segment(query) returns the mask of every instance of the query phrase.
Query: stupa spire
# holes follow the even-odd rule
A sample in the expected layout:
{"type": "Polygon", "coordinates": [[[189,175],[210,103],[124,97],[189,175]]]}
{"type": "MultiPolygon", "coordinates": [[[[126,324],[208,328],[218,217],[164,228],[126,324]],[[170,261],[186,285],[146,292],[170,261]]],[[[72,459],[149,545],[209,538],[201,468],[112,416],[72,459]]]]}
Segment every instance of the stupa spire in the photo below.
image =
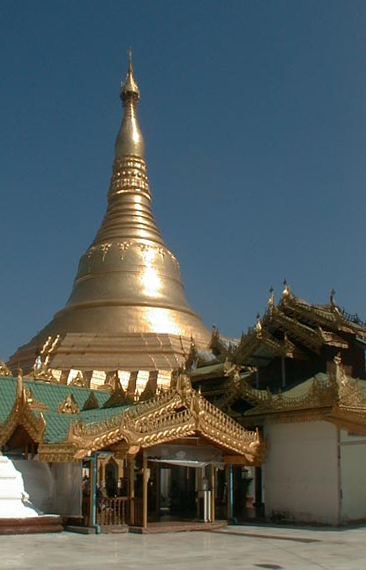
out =
{"type": "Polygon", "coordinates": [[[124,113],[120,129],[116,139],[115,148],[115,156],[116,158],[128,155],[133,155],[144,159],[145,151],[144,139],[139,124],[137,116],[137,105],[140,98],[140,92],[134,77],[132,63],[132,52],[131,47],[128,52],[129,58],[127,73],[125,81],[121,84],[121,90],[120,94],[124,109],[124,113]]]}
{"type": "Polygon", "coordinates": [[[139,100],[140,96],[140,92],[138,86],[136,82],[133,74],[132,55],[132,50],[130,47],[127,53],[128,53],[128,68],[126,77],[125,81],[121,85],[121,98],[124,105],[131,98],[135,100],[139,100]]]}
{"type": "MultiPolygon", "coordinates": [[[[166,245],[158,228],[151,209],[151,195],[144,156],[144,141],[137,117],[137,104],[141,96],[132,69],[132,57],[130,51],[126,78],[121,87],[121,97],[123,104],[123,117],[116,141],[112,176],[109,189],[107,210],[101,225],[92,244],[81,258],[71,294],[64,308],[56,314],[51,322],[27,345],[19,349],[10,362],[16,362],[26,370],[33,364],[38,344],[50,336],[61,335],[61,341],[53,356],[53,361],[57,362],[57,352],[62,353],[64,344],[63,338],[77,333],[79,339],[73,347],[72,367],[82,369],[115,369],[120,367],[121,353],[133,342],[141,345],[133,362],[134,369],[143,368],[140,363],[150,361],[149,368],[155,368],[156,359],[148,357],[146,334],[156,347],[163,347],[159,335],[169,335],[174,341],[176,348],[163,348],[171,368],[180,363],[177,354],[185,351],[182,339],[186,339],[187,347],[193,337],[197,346],[206,346],[210,339],[210,334],[199,317],[191,308],[186,300],[178,262],[166,245]],[[107,357],[103,348],[90,348],[91,356],[86,350],[83,335],[105,335],[110,339],[118,339],[118,352],[113,356],[107,357]]],[[[128,364],[122,363],[122,368],[128,364]]]]}

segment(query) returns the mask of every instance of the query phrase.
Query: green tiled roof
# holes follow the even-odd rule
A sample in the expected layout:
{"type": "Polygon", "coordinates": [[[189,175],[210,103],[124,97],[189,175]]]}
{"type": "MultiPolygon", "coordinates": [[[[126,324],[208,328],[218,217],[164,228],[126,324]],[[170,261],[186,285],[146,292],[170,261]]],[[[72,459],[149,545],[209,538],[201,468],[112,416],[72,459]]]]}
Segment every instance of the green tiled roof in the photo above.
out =
{"type": "Polygon", "coordinates": [[[44,436],[44,443],[54,443],[62,441],[67,438],[69,425],[69,421],[76,422],[81,420],[84,424],[99,423],[118,415],[125,409],[124,407],[114,408],[89,410],[78,414],[68,414],[51,411],[42,412],[46,422],[46,430],[44,436]]]}
{"type": "Polygon", "coordinates": [[[190,373],[190,378],[194,381],[202,376],[217,375],[219,375],[224,376],[225,370],[225,364],[223,363],[214,363],[216,364],[202,366],[196,369],[190,373]]]}
{"type": "Polygon", "coordinates": [[[16,393],[16,379],[9,377],[0,377],[0,422],[2,422],[7,418],[11,411],[13,406],[16,393]]]}
{"type": "Polygon", "coordinates": [[[295,386],[291,388],[282,391],[283,397],[288,398],[296,398],[304,396],[307,394],[312,386],[315,379],[322,383],[326,383],[329,379],[327,374],[323,373],[319,373],[314,376],[307,379],[299,383],[295,386]]]}
{"type": "MultiPolygon", "coordinates": [[[[48,406],[48,410],[42,412],[46,422],[46,428],[44,436],[45,443],[54,443],[59,442],[67,438],[69,425],[70,421],[76,422],[81,420],[84,424],[99,423],[118,415],[123,411],[128,409],[131,405],[108,408],[101,408],[110,397],[110,392],[95,389],[94,393],[100,407],[94,409],[82,411],[83,406],[89,397],[92,391],[88,388],[84,388],[23,379],[23,386],[31,389],[35,400],[48,406]],[[65,399],[69,395],[73,396],[81,412],[76,414],[70,414],[60,413],[56,411],[58,407],[65,399]]],[[[12,410],[16,395],[16,391],[17,379],[13,377],[0,377],[0,422],[4,422],[12,410]]],[[[35,416],[41,412],[34,411],[35,416]]]]}
{"type": "MultiPolygon", "coordinates": [[[[324,373],[319,373],[314,376],[298,384],[294,387],[289,389],[282,392],[282,396],[288,398],[293,398],[305,396],[313,385],[314,380],[317,380],[321,383],[326,383],[329,379],[328,374],[324,373]]],[[[357,384],[358,388],[359,388],[362,395],[366,396],[366,380],[354,379],[348,376],[348,381],[352,384],[357,384]]]]}

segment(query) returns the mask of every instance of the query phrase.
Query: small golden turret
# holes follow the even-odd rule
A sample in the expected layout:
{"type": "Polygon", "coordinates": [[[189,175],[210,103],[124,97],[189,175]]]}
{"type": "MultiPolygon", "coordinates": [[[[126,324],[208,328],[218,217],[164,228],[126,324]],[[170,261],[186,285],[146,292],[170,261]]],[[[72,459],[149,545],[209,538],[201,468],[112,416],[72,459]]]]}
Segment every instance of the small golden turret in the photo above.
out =
{"type": "Polygon", "coordinates": [[[154,367],[152,344],[162,347],[160,335],[165,335],[165,349],[167,353],[166,368],[170,368],[184,360],[182,353],[188,352],[192,337],[198,347],[208,345],[211,336],[199,317],[190,307],[186,299],[180,273],[178,261],[166,246],[155,221],[151,208],[151,195],[144,156],[145,147],[137,116],[137,109],[140,93],[134,77],[130,52],[126,79],[121,88],[121,95],[124,111],[115,146],[115,157],[109,191],[107,212],[92,244],[81,258],[71,294],[64,309],[57,313],[49,324],[27,345],[20,348],[10,360],[10,364],[22,366],[26,373],[33,365],[38,347],[50,336],[61,335],[61,340],[51,358],[51,368],[105,369],[154,367]],[[111,339],[108,343],[120,348],[108,351],[102,337],[111,339]],[[130,355],[127,359],[128,345],[135,347],[130,355]]]}

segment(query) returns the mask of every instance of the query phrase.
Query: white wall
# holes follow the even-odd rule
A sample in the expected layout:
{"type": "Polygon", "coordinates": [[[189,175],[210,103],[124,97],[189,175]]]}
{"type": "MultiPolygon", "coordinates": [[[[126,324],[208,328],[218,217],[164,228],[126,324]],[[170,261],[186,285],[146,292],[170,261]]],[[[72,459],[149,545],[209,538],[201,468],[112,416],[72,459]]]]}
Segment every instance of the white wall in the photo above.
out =
{"type": "Polygon", "coordinates": [[[50,508],[52,498],[54,491],[54,483],[50,468],[48,464],[37,460],[28,460],[21,459],[17,460],[12,460],[15,467],[23,476],[25,490],[29,495],[29,499],[36,509],[37,509],[43,513],[49,513],[53,512],[50,508]]]}
{"type": "Polygon", "coordinates": [[[342,499],[341,517],[343,522],[362,520],[366,519],[366,436],[349,435],[346,431],[341,430],[340,439],[341,465],[341,477],[342,499]]]}
{"type": "Polygon", "coordinates": [[[329,524],[338,524],[340,503],[339,492],[338,445],[337,428],[329,423],[320,421],[268,425],[265,429],[265,435],[269,440],[270,449],[263,471],[265,512],[267,517],[273,516],[299,522],[329,524]]]}
{"type": "Polygon", "coordinates": [[[54,491],[51,504],[52,511],[60,514],[64,516],[81,516],[82,512],[82,461],[68,463],[53,463],[51,468],[54,484],[54,491]]]}
{"type": "Polygon", "coordinates": [[[46,514],[47,513],[59,514],[65,516],[81,516],[82,488],[82,465],[81,461],[74,463],[54,463],[51,467],[48,463],[38,461],[36,457],[34,460],[13,460],[14,467],[22,473],[25,490],[29,495],[31,501],[35,508],[46,514]]]}

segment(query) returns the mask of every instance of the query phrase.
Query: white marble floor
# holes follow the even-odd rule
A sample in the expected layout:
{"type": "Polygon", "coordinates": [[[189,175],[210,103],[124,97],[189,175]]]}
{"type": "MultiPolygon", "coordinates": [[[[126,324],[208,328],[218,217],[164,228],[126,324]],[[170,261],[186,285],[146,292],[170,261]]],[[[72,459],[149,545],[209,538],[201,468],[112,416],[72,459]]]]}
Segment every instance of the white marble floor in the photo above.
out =
{"type": "Polygon", "coordinates": [[[0,536],[0,570],[94,570],[146,570],[217,570],[268,569],[283,570],[366,570],[366,527],[350,529],[316,529],[251,526],[229,526],[224,531],[206,532],[187,532],[152,535],[119,534],[83,535],[65,532],[51,535],[28,535],[0,536]]]}

